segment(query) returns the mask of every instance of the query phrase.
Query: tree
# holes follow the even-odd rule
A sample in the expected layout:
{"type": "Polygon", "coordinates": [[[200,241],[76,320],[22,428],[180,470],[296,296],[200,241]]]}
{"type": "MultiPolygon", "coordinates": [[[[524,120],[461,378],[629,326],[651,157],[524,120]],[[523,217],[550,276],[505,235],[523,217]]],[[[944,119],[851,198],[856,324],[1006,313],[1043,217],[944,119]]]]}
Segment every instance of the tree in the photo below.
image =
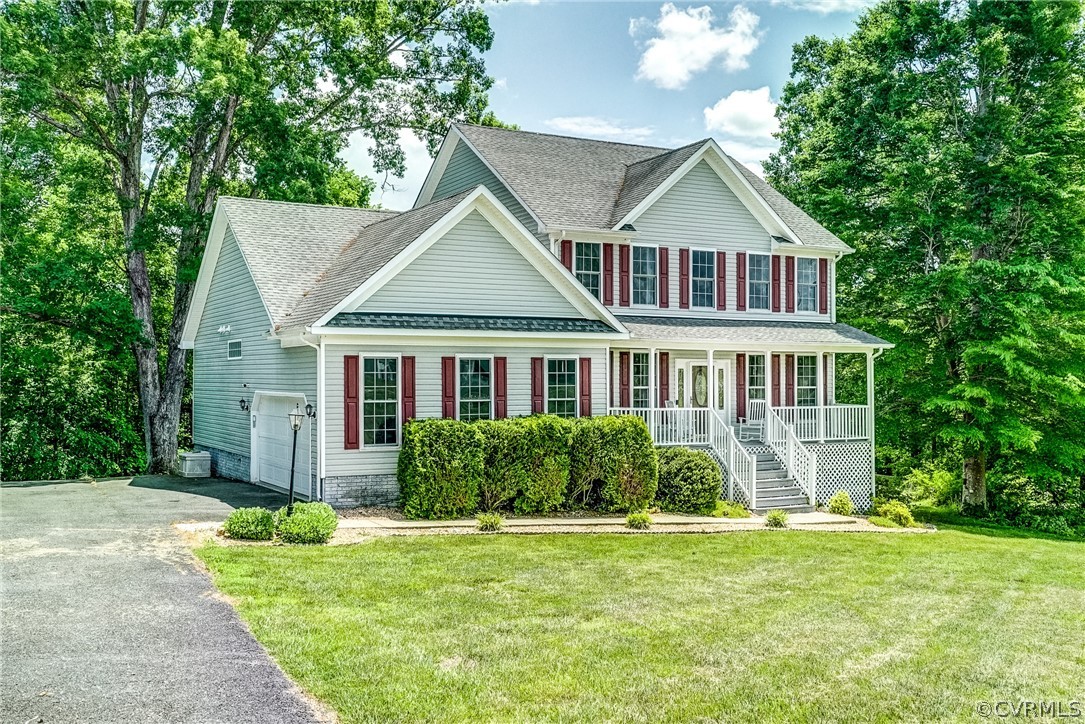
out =
{"type": "MultiPolygon", "coordinates": [[[[413,0],[254,3],[232,0],[63,2],[27,0],[5,4],[0,17],[4,117],[28,116],[27,132],[53,131],[92,155],[110,185],[135,333],[128,341],[134,354],[150,470],[167,471],[176,455],[180,406],[186,383],[186,351],[180,348],[180,336],[191,299],[209,218],[220,192],[318,202],[366,203],[372,185],[347,172],[337,157],[352,133],[361,132],[372,140],[376,169],[404,172],[397,132],[409,128],[435,147],[449,120],[482,118],[491,82],[478,55],[493,43],[487,17],[475,1],[413,0]]],[[[31,309],[38,302],[16,294],[6,311],[48,317],[31,309]]]]}
{"type": "Polygon", "coordinates": [[[841,316],[878,331],[899,346],[887,357],[881,393],[883,417],[914,446],[942,443],[961,453],[965,507],[987,506],[986,473],[994,461],[1011,458],[1038,474],[1085,476],[1085,41],[1079,2],[942,2],[886,2],[865,13],[852,37],[830,41],[809,37],[794,48],[792,74],[779,107],[781,147],[766,166],[770,180],[858,250],[839,265],[841,316]]]}

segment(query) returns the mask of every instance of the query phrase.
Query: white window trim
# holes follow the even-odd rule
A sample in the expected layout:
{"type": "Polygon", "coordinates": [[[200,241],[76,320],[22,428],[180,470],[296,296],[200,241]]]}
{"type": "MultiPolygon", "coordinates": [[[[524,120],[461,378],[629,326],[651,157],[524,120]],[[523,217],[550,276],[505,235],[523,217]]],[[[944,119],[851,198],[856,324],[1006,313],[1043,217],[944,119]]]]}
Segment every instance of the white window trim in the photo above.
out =
{"type": "Polygon", "coordinates": [[[403,429],[402,412],[403,380],[402,353],[368,353],[359,355],[359,451],[368,448],[378,450],[399,450],[402,444],[403,429]],[[397,377],[396,381],[397,397],[395,406],[396,424],[396,443],[365,444],[364,414],[365,398],[364,363],[366,359],[393,359],[397,359],[397,377]]]}
{"type": "Polygon", "coordinates": [[[771,355],[768,353],[747,353],[747,359],[745,367],[746,378],[745,382],[746,388],[746,396],[747,402],[754,399],[763,399],[768,403],[770,395],[769,384],[769,371],[768,367],[771,363],[771,355]],[[750,394],[750,390],[754,388],[750,383],[753,357],[759,357],[763,358],[763,379],[765,384],[757,386],[757,389],[764,389],[765,393],[765,397],[761,398],[753,398],[750,394]]]}
{"type": "Polygon", "coordinates": [[[635,244],[630,244],[630,303],[633,308],[652,309],[658,309],[661,294],[660,283],[660,257],[658,244],[647,244],[637,243],[635,244]],[[641,304],[635,302],[634,289],[634,281],[635,275],[633,270],[634,266],[634,255],[633,250],[637,248],[651,248],[655,250],[655,261],[656,265],[655,284],[655,296],[656,302],[653,304],[641,304]]]}
{"type": "Polygon", "coordinates": [[[243,359],[243,339],[229,339],[227,342],[227,361],[235,361],[243,359]],[[231,345],[235,343],[239,344],[239,354],[235,357],[231,356],[230,351],[231,345]]]}
{"type": "Polygon", "coordinates": [[[820,381],[821,371],[819,362],[820,354],[816,353],[794,353],[795,360],[792,381],[795,396],[794,403],[794,407],[799,407],[799,393],[800,387],[798,383],[799,367],[799,357],[809,357],[814,359],[814,385],[811,387],[804,387],[801,389],[813,389],[815,393],[813,408],[820,405],[821,401],[820,381]]]}
{"type": "Polygon", "coordinates": [[[796,256],[795,283],[795,314],[810,316],[816,316],[820,315],[819,306],[820,263],[818,257],[796,256]],[[814,308],[811,310],[799,310],[799,260],[811,258],[814,262],[814,269],[815,273],[814,282],[814,308]]]}
{"type": "MultiPolygon", "coordinates": [[[[603,247],[602,242],[584,241],[571,240],[572,246],[572,273],[579,283],[579,275],[577,249],[577,245],[582,244],[594,246],[598,249],[599,268],[599,272],[584,272],[587,273],[597,273],[599,277],[599,296],[597,299],[601,305],[606,296],[604,285],[605,283],[605,260],[603,257],[603,247]]],[[[589,295],[593,296],[590,289],[580,282],[589,295]]]]}
{"type": "Polygon", "coordinates": [[[630,404],[633,409],[649,409],[653,407],[652,402],[652,393],[653,389],[652,378],[652,353],[648,350],[630,350],[630,404]],[[639,387],[636,384],[635,359],[634,355],[642,354],[647,357],[647,385],[639,387]],[[637,408],[635,403],[636,399],[636,392],[639,388],[647,390],[647,404],[645,408],[637,408]]]}
{"type": "Polygon", "coordinates": [[[455,419],[460,420],[460,404],[461,400],[460,393],[460,360],[488,360],[490,363],[490,373],[489,418],[479,418],[494,420],[495,394],[495,374],[494,355],[489,355],[459,354],[455,356],[456,363],[455,404],[455,419]]]}
{"type": "Polygon", "coordinates": [[[772,312],[772,254],[766,254],[758,252],[747,252],[745,261],[746,265],[746,307],[747,311],[772,312]],[[752,296],[750,290],[752,282],[750,263],[755,256],[768,258],[768,270],[767,293],[766,298],[767,302],[765,307],[753,307],[751,303],[752,296]]]}
{"type": "Polygon", "coordinates": [[[691,247],[690,251],[688,291],[689,295],[690,309],[703,310],[716,310],[718,306],[717,291],[718,291],[717,274],[718,270],[717,249],[698,247],[691,247]],[[695,252],[708,252],[712,254],[712,261],[711,268],[712,272],[711,281],[712,297],[713,303],[709,306],[698,305],[694,303],[694,291],[693,287],[694,279],[694,275],[693,271],[694,267],[693,257],[695,252]]]}
{"type": "MultiPolygon", "coordinates": [[[[574,418],[578,418],[581,416],[580,406],[580,369],[579,356],[559,355],[552,356],[544,356],[543,385],[543,395],[544,399],[543,410],[543,414],[549,414],[549,404],[550,400],[549,393],[549,362],[552,360],[570,360],[574,361],[574,372],[575,376],[574,391],[574,399],[575,413],[574,418]]],[[[632,367],[632,359],[630,359],[630,370],[632,367]]]]}

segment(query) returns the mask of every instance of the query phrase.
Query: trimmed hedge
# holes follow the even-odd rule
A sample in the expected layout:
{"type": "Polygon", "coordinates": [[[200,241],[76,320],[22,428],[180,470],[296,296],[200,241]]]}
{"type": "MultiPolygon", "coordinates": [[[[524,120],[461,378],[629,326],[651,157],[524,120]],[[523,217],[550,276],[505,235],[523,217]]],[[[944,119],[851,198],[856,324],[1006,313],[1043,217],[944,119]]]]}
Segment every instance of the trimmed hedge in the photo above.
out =
{"type": "Polygon", "coordinates": [[[569,441],[573,426],[571,421],[551,415],[540,415],[532,417],[501,420],[486,420],[473,423],[481,436],[484,460],[483,476],[480,482],[479,507],[485,511],[509,509],[520,515],[547,513],[558,509],[564,504],[569,475],[569,441]]]}
{"type": "Polygon", "coordinates": [[[621,512],[643,510],[653,502],[658,484],[658,462],[655,448],[648,427],[641,418],[633,416],[579,418],[574,426],[570,447],[570,497],[576,502],[586,506],[596,502],[599,508],[606,511],[621,512]]]}
{"type": "Polygon", "coordinates": [[[281,508],[275,515],[276,530],[280,540],[285,543],[298,544],[322,544],[330,540],[338,525],[338,518],[331,506],[322,502],[294,503],[292,514],[287,516],[287,507],[281,508]]]}
{"type": "Polygon", "coordinates": [[[722,494],[723,479],[720,468],[707,452],[680,447],[664,447],[657,450],[659,463],[657,499],[660,508],[665,511],[698,514],[712,514],[722,494]]]}
{"type": "Polygon", "coordinates": [[[478,510],[484,467],[483,435],[477,425],[450,419],[411,420],[404,426],[403,441],[397,463],[397,476],[406,517],[413,518],[444,519],[471,516],[478,510]]]}
{"type": "Polygon", "coordinates": [[[258,540],[262,541],[271,540],[275,531],[274,517],[270,511],[262,507],[238,508],[231,512],[223,526],[223,534],[229,538],[243,540],[258,540]]]}

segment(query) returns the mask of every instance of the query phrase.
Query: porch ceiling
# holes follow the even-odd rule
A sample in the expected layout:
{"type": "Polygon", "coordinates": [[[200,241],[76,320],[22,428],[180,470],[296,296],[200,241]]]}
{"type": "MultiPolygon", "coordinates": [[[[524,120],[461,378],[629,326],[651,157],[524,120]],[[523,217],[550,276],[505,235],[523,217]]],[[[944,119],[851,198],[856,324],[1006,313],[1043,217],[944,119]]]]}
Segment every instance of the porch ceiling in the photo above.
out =
{"type": "Polygon", "coordinates": [[[633,339],[704,345],[717,345],[742,349],[744,345],[817,346],[868,348],[886,348],[894,346],[882,339],[846,324],[796,321],[765,321],[660,317],[616,315],[630,332],[633,339]]]}

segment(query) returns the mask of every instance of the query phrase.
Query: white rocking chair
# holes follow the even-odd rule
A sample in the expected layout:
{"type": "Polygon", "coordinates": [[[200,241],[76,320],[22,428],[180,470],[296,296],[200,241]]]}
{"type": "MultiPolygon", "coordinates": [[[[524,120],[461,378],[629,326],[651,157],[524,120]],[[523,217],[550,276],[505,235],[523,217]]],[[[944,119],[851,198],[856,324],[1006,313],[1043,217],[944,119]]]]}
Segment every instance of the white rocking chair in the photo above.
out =
{"type": "Polygon", "coordinates": [[[766,411],[766,400],[750,400],[747,405],[747,418],[739,418],[739,442],[754,441],[761,442],[764,438],[766,411]]]}

